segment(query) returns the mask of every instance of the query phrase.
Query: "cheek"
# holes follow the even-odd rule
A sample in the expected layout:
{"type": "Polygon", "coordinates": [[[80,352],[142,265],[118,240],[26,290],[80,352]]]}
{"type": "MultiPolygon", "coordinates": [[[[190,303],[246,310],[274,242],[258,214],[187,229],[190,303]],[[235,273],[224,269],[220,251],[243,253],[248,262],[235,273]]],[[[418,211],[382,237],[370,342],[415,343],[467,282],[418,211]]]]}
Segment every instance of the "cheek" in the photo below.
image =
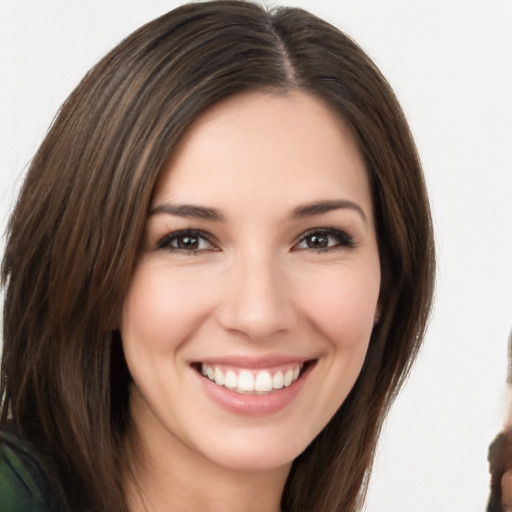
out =
{"type": "Polygon", "coordinates": [[[366,345],[373,329],[380,287],[380,275],[375,266],[355,272],[348,269],[317,274],[311,282],[303,284],[310,291],[307,295],[304,291],[301,295],[308,298],[303,304],[303,308],[307,309],[310,322],[315,323],[315,327],[323,332],[332,344],[348,349],[366,345]]]}
{"type": "Polygon", "coordinates": [[[124,304],[121,325],[121,331],[125,345],[131,345],[133,349],[163,351],[176,348],[198,324],[208,309],[208,299],[207,294],[201,292],[201,287],[205,288],[199,278],[195,279],[189,274],[181,272],[172,272],[164,266],[141,265],[135,274],[127,297],[124,304]]]}
{"type": "Polygon", "coordinates": [[[314,278],[303,279],[301,283],[302,289],[297,292],[302,296],[301,308],[308,322],[308,327],[312,339],[318,340],[319,353],[324,357],[319,358],[318,367],[321,383],[314,390],[314,406],[308,405],[309,409],[318,420],[310,431],[310,436],[314,436],[325,427],[345,400],[357,379],[363,365],[373,327],[380,286],[380,274],[378,265],[362,266],[339,266],[317,272],[314,278]]]}

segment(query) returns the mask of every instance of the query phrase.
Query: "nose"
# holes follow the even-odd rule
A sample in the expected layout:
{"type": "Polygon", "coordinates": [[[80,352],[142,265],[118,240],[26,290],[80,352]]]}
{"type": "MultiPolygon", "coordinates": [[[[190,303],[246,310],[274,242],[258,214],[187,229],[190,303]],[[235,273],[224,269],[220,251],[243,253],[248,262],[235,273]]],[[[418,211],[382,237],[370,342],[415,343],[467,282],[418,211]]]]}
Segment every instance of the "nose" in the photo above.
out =
{"type": "Polygon", "coordinates": [[[239,258],[227,272],[228,276],[226,280],[224,294],[218,310],[218,320],[222,327],[229,331],[238,333],[252,340],[268,340],[279,334],[285,333],[293,328],[298,318],[297,311],[293,301],[290,279],[286,277],[285,273],[277,258],[254,255],[239,258]]]}

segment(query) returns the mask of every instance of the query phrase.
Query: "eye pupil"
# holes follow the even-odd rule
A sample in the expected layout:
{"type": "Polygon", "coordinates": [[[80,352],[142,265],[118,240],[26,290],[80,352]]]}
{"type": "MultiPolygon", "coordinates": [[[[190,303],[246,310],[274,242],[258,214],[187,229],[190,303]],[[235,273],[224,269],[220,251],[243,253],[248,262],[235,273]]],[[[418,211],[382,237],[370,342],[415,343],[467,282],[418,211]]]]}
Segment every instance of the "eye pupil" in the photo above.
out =
{"type": "Polygon", "coordinates": [[[198,248],[199,244],[199,240],[198,237],[190,235],[183,235],[177,239],[177,247],[180,249],[190,250],[194,250],[198,248]]]}
{"type": "Polygon", "coordinates": [[[308,248],[317,249],[327,248],[329,244],[328,236],[327,236],[323,234],[311,234],[307,239],[307,244],[308,248]]]}

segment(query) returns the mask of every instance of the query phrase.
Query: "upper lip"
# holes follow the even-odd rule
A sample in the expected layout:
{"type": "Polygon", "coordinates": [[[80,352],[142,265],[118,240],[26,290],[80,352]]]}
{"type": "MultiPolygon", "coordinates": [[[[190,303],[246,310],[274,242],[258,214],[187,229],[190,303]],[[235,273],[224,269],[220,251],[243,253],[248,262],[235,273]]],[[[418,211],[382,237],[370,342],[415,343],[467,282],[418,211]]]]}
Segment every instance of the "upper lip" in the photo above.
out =
{"type": "Polygon", "coordinates": [[[268,355],[260,357],[255,357],[235,355],[228,355],[224,356],[208,357],[204,359],[193,361],[193,364],[222,365],[250,369],[259,369],[270,368],[283,365],[292,364],[301,364],[314,358],[306,357],[287,355],[268,355]]]}

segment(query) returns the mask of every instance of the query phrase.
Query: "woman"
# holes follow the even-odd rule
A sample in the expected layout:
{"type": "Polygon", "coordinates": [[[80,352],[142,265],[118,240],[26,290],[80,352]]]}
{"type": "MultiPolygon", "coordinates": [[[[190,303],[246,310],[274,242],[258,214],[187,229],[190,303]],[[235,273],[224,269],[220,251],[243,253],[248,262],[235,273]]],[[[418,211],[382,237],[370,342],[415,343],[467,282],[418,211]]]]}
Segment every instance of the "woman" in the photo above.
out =
{"type": "Polygon", "coordinates": [[[301,10],[283,8],[268,12],[253,3],[223,1],[185,5],[146,25],[126,39],[90,71],[67,100],[32,163],[10,222],[2,275],[5,292],[4,350],[2,364],[2,470],[10,494],[21,488],[23,496],[3,498],[7,504],[25,499],[37,510],[214,510],[353,511],[361,507],[381,424],[419,349],[429,312],[433,288],[434,254],[428,202],[418,157],[404,117],[388,84],[362,50],[337,29],[301,10]]]}

